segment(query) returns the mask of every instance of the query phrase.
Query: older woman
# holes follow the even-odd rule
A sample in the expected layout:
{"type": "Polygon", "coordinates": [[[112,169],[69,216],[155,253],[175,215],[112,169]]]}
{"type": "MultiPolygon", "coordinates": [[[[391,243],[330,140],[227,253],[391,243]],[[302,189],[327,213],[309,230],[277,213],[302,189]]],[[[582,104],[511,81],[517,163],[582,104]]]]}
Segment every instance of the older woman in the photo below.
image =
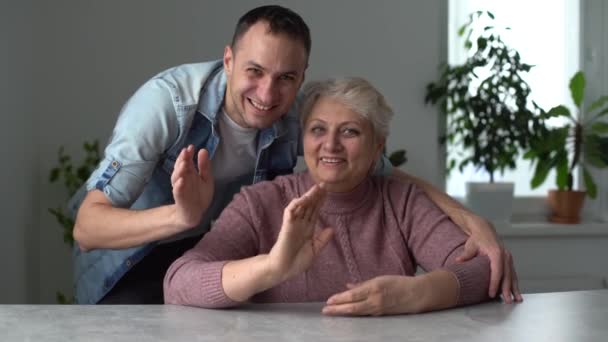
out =
{"type": "Polygon", "coordinates": [[[463,263],[456,262],[456,257],[462,253],[467,238],[460,229],[415,186],[389,177],[372,176],[371,170],[383,149],[392,112],[382,95],[364,79],[352,78],[310,83],[306,88],[301,120],[303,129],[304,153],[308,171],[243,188],[214,224],[213,228],[196,246],[174,262],[167,272],[164,282],[165,303],[189,305],[213,308],[235,306],[249,300],[257,302],[289,302],[326,301],[323,314],[374,315],[421,312],[480,302],[487,298],[490,272],[487,257],[477,257],[463,263]],[[417,265],[428,272],[415,276],[417,265]]]}

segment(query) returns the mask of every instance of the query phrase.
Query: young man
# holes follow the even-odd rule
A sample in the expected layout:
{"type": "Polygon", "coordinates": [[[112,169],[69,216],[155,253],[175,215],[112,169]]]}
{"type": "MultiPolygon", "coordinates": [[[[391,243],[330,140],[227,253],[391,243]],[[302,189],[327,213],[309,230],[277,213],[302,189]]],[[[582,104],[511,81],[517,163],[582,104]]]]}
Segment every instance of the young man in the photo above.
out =
{"type": "MultiPolygon", "coordinates": [[[[296,98],[305,76],[311,44],[309,29],[300,16],[288,9],[278,6],[263,6],[247,12],[237,24],[231,45],[225,48],[223,60],[179,66],[160,73],[144,84],[123,107],[102,161],[81,192],[72,201],[74,211],[78,211],[74,232],[78,245],[75,249],[75,269],[76,299],[78,303],[162,303],[162,284],[164,273],[171,262],[196,243],[214,219],[242,185],[273,178],[277,175],[291,172],[302,149],[296,107],[296,98]],[[186,189],[183,184],[198,184],[186,189]],[[79,203],[86,190],[86,197],[79,203]]],[[[482,219],[468,212],[447,196],[421,181],[391,168],[386,160],[382,160],[377,169],[385,174],[392,172],[414,181],[423,187],[429,196],[470,236],[464,258],[469,258],[478,253],[489,255],[492,261],[494,287],[502,283],[505,299],[520,296],[509,255],[499,244],[492,228],[482,219]]]]}

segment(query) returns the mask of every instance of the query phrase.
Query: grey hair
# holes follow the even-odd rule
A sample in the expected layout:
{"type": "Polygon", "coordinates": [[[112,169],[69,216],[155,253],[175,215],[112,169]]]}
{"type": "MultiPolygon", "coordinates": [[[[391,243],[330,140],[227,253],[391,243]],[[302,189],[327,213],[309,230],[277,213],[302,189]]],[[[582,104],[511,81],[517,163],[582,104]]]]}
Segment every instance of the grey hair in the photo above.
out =
{"type": "Polygon", "coordinates": [[[379,140],[385,140],[389,133],[389,124],[393,114],[393,110],[387,103],[384,96],[369,82],[363,78],[355,77],[349,78],[327,79],[326,80],[309,82],[303,89],[304,96],[300,113],[300,122],[303,128],[306,123],[316,102],[322,97],[330,98],[338,101],[360,115],[371,123],[374,133],[374,137],[379,140]]]}

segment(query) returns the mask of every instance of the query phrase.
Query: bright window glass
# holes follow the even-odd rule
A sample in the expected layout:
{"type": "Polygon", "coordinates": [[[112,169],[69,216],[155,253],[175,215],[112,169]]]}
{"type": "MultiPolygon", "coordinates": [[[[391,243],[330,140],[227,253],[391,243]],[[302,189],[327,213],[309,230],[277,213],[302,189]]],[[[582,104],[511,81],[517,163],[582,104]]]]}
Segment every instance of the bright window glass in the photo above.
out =
{"type": "MultiPolygon", "coordinates": [[[[525,78],[532,90],[531,97],[538,105],[547,110],[556,105],[564,104],[575,110],[569,95],[568,83],[570,78],[580,67],[580,31],[579,27],[580,7],[579,0],[526,0],[449,0],[448,33],[448,61],[451,65],[463,63],[467,52],[463,46],[464,38],[457,35],[458,30],[467,20],[470,13],[479,10],[487,10],[495,14],[495,26],[512,28],[502,34],[503,39],[511,46],[518,50],[524,62],[535,66],[525,78]]],[[[545,196],[548,189],[555,188],[555,176],[552,172],[542,186],[532,190],[529,185],[533,170],[527,160],[519,159],[516,170],[506,172],[502,176],[498,171],[495,175],[495,181],[511,181],[515,183],[515,196],[545,196]]],[[[464,182],[469,181],[489,181],[489,175],[483,170],[476,171],[474,167],[470,165],[461,172],[456,168],[451,172],[446,181],[447,192],[454,196],[464,196],[465,191],[464,182]]]]}

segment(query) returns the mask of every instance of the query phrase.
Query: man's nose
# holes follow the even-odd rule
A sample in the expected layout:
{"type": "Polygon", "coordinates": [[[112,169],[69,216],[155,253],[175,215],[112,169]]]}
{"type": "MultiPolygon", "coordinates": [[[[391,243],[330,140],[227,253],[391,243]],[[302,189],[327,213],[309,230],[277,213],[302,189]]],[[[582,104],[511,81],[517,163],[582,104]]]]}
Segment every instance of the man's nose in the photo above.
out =
{"type": "Polygon", "coordinates": [[[269,77],[266,77],[259,81],[261,82],[258,85],[258,96],[259,100],[263,102],[264,105],[272,105],[275,100],[276,100],[278,92],[278,83],[273,79],[269,77]]]}

